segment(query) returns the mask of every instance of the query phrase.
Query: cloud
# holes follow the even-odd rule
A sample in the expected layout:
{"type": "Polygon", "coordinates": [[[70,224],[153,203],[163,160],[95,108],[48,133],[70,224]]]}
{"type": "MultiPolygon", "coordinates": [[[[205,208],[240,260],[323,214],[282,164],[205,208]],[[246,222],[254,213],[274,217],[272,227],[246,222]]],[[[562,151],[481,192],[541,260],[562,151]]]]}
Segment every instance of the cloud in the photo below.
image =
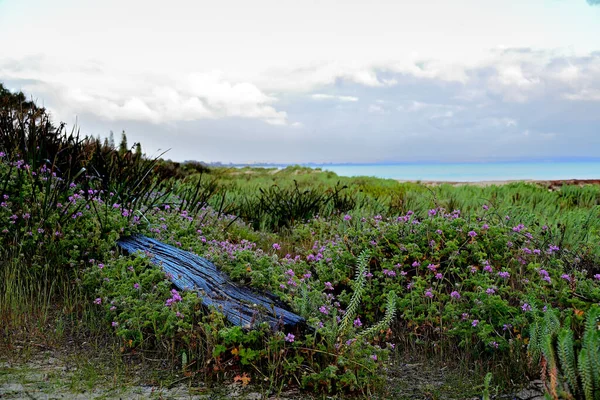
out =
{"type": "Polygon", "coordinates": [[[370,104],[368,108],[368,112],[374,114],[386,114],[387,112],[385,109],[385,108],[378,104],[370,104]]]}
{"type": "Polygon", "coordinates": [[[600,120],[597,110],[600,100],[600,53],[567,54],[530,48],[504,48],[491,51],[488,58],[475,65],[398,61],[368,65],[344,65],[340,63],[323,63],[297,69],[289,76],[273,72],[257,79],[234,77],[218,71],[202,71],[172,75],[112,69],[102,63],[87,60],[66,69],[43,57],[0,63],[0,78],[16,89],[22,89],[43,101],[59,118],[70,122],[78,114],[85,130],[95,134],[126,129],[132,140],[163,148],[173,147],[172,158],[232,161],[279,161],[294,162],[313,161],[364,162],[381,160],[408,161],[434,159],[438,161],[565,155],[592,156],[600,152],[600,138],[597,134],[600,120]],[[181,145],[174,146],[173,136],[179,138],[181,145]],[[368,145],[359,145],[365,137],[370,139],[368,145]],[[461,72],[452,77],[452,69],[461,72]]]}
{"type": "Polygon", "coordinates": [[[587,3],[592,6],[599,5],[600,5],[600,0],[587,0],[587,3]]]}
{"type": "Polygon", "coordinates": [[[335,100],[343,102],[356,102],[360,99],[359,98],[352,96],[335,95],[325,94],[317,93],[319,94],[314,94],[310,96],[315,100],[335,100]]]}
{"type": "Polygon", "coordinates": [[[435,111],[438,112],[441,110],[453,110],[458,111],[463,109],[463,107],[459,105],[444,104],[436,103],[430,103],[413,100],[407,104],[401,105],[397,107],[397,111],[410,112],[435,111]]]}
{"type": "Polygon", "coordinates": [[[203,119],[215,119],[231,117],[240,117],[258,119],[272,125],[285,125],[287,121],[287,114],[274,108],[277,98],[267,95],[254,84],[247,82],[231,82],[223,78],[219,72],[195,73],[173,79],[163,76],[140,74],[131,74],[103,69],[101,64],[88,64],[84,67],[68,73],[58,71],[54,65],[48,65],[45,60],[41,59],[26,66],[18,62],[5,62],[0,65],[0,79],[21,82],[23,86],[19,88],[44,98],[49,104],[49,108],[62,119],[70,120],[74,115],[85,114],[96,115],[109,121],[122,120],[148,121],[156,124],[203,119]]]}
{"type": "Polygon", "coordinates": [[[578,92],[572,93],[566,93],[564,96],[566,99],[576,101],[600,101],[600,89],[583,89],[578,92]]]}

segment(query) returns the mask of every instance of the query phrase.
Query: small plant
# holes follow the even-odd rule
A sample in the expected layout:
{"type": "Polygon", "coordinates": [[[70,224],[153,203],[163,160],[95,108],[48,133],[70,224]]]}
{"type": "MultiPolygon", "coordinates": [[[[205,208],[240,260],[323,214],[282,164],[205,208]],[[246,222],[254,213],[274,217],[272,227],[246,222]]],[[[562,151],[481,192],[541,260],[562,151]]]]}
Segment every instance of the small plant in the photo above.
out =
{"type": "Polygon", "coordinates": [[[561,325],[557,311],[552,309],[547,310],[544,316],[535,320],[531,327],[529,351],[532,360],[539,363],[547,394],[553,399],[568,398],[594,400],[600,398],[600,332],[598,323],[600,322],[600,306],[594,305],[588,311],[585,318],[583,334],[576,340],[576,331],[571,329],[572,320],[568,316],[561,325]]]}
{"type": "Polygon", "coordinates": [[[483,400],[489,400],[491,399],[490,394],[490,384],[493,377],[492,373],[488,372],[485,377],[484,380],[484,389],[482,397],[483,400]]]}

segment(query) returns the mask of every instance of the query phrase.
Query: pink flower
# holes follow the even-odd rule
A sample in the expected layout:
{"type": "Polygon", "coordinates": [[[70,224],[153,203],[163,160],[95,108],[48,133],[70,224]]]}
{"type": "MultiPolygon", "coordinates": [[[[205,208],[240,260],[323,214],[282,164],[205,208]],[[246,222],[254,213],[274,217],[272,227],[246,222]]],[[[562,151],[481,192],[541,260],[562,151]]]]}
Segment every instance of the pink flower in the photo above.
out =
{"type": "Polygon", "coordinates": [[[294,335],[290,333],[288,333],[285,337],[285,341],[290,343],[294,342],[295,338],[295,335],[294,335]]]}
{"type": "Polygon", "coordinates": [[[325,289],[328,290],[334,290],[333,286],[332,286],[331,282],[325,282],[325,289]]]}
{"type": "Polygon", "coordinates": [[[361,322],[360,318],[356,318],[353,323],[354,327],[358,327],[357,328],[362,326],[362,322],[361,322]]]}
{"type": "Polygon", "coordinates": [[[136,283],[133,285],[134,289],[139,289],[140,287],[139,283],[136,283]]]}
{"type": "Polygon", "coordinates": [[[94,304],[99,305],[102,303],[102,299],[101,298],[97,298],[94,300],[94,304]]]}
{"type": "Polygon", "coordinates": [[[100,263],[99,265],[98,263],[98,268],[101,269],[105,268],[104,267],[104,264],[100,263]]]}
{"type": "Polygon", "coordinates": [[[461,297],[461,296],[458,291],[455,291],[451,292],[450,296],[455,299],[460,299],[461,297]]]}
{"type": "Polygon", "coordinates": [[[479,320],[475,319],[476,320],[473,320],[471,324],[473,327],[477,327],[478,323],[479,325],[479,320]]]}
{"type": "Polygon", "coordinates": [[[279,250],[281,248],[279,244],[277,243],[273,243],[272,247],[273,247],[274,250],[279,250]]]}
{"type": "Polygon", "coordinates": [[[114,327],[117,327],[119,325],[118,322],[114,321],[113,320],[111,324],[113,328],[114,327]]]}

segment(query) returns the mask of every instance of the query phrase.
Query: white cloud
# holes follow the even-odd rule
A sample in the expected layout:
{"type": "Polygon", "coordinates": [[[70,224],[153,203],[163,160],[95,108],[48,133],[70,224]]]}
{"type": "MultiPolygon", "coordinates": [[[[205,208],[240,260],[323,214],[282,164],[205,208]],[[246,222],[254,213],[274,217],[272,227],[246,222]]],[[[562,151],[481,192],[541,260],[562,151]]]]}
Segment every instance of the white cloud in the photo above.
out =
{"type": "Polygon", "coordinates": [[[376,104],[370,104],[368,108],[368,112],[374,114],[385,114],[387,113],[385,109],[380,105],[376,104]]]}
{"type": "Polygon", "coordinates": [[[360,99],[359,98],[352,96],[333,95],[317,93],[318,94],[312,94],[311,97],[315,100],[335,100],[343,102],[356,102],[360,99]]]}
{"type": "Polygon", "coordinates": [[[429,117],[429,119],[433,120],[437,119],[450,118],[454,117],[454,113],[451,111],[445,111],[447,112],[438,113],[434,114],[429,117]]]}
{"type": "Polygon", "coordinates": [[[94,71],[82,70],[74,72],[62,70],[56,66],[42,60],[40,65],[30,67],[24,71],[13,67],[8,63],[0,64],[0,78],[31,80],[35,83],[27,84],[22,89],[46,97],[55,113],[59,118],[67,120],[78,114],[92,114],[111,121],[118,120],[148,121],[156,124],[169,122],[232,117],[241,117],[258,119],[274,125],[285,125],[287,121],[287,113],[277,110],[273,105],[278,99],[267,95],[254,84],[247,82],[231,82],[223,78],[219,72],[196,73],[174,78],[139,73],[135,75],[113,70],[94,71]]]}
{"type": "Polygon", "coordinates": [[[407,104],[401,105],[397,107],[398,111],[409,112],[418,112],[426,110],[440,110],[445,109],[450,110],[454,110],[458,111],[463,109],[463,107],[458,105],[445,104],[435,103],[430,103],[413,100],[407,104]]]}
{"type": "Polygon", "coordinates": [[[600,89],[583,89],[579,91],[574,93],[568,93],[564,94],[564,98],[574,101],[600,101],[600,89]]]}
{"type": "Polygon", "coordinates": [[[488,121],[489,125],[495,128],[508,128],[515,127],[518,125],[518,121],[512,118],[505,117],[503,118],[498,118],[492,117],[494,118],[490,118],[486,121],[488,121]]]}

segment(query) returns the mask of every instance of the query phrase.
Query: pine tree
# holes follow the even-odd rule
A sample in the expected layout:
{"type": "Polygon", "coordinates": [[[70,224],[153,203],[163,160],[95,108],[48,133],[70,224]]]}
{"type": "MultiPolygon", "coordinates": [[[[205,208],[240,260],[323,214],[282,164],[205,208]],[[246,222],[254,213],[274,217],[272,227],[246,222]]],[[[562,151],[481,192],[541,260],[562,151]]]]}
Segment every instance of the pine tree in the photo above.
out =
{"type": "Polygon", "coordinates": [[[119,154],[123,155],[123,154],[127,153],[128,149],[127,139],[125,131],[123,131],[121,137],[121,141],[119,147],[119,154]]]}

